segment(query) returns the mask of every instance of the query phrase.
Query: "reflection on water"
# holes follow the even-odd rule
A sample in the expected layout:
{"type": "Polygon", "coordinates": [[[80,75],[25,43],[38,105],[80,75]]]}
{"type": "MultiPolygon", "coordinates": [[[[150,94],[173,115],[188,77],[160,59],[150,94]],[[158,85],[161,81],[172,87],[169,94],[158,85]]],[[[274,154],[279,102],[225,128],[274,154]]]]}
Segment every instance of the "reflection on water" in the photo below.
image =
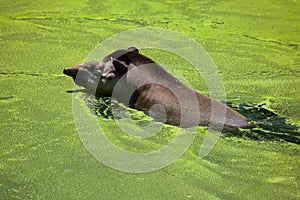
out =
{"type": "Polygon", "coordinates": [[[91,96],[85,96],[85,101],[88,107],[90,108],[91,112],[99,117],[110,119],[118,120],[124,118],[131,118],[137,125],[144,126],[148,125],[152,118],[140,111],[133,109],[129,108],[115,100],[110,97],[97,97],[96,99],[91,96]],[[113,112],[114,109],[115,115],[113,112]]]}

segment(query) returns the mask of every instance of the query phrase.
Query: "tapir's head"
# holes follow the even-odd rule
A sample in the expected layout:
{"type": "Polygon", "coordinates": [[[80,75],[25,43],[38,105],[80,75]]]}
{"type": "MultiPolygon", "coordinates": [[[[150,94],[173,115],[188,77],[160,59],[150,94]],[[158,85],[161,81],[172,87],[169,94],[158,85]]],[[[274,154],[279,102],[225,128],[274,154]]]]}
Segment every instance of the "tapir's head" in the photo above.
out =
{"type": "Polygon", "coordinates": [[[129,70],[130,66],[135,66],[141,63],[149,62],[150,60],[139,53],[138,49],[134,47],[131,47],[126,50],[119,50],[107,56],[101,60],[97,61],[85,62],[81,64],[72,67],[66,68],[63,71],[64,74],[70,76],[74,79],[75,83],[86,88],[91,91],[101,95],[111,95],[112,92],[115,85],[122,76],[129,70]]]}

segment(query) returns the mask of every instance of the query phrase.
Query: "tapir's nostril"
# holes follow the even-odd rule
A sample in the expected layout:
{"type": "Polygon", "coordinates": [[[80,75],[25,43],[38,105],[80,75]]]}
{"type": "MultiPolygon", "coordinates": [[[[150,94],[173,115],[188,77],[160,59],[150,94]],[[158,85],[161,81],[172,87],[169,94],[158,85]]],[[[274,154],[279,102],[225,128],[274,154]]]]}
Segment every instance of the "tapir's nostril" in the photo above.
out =
{"type": "Polygon", "coordinates": [[[69,75],[69,71],[66,67],[63,71],[63,72],[65,75],[69,75]]]}
{"type": "Polygon", "coordinates": [[[77,73],[75,72],[77,71],[71,68],[65,68],[63,71],[64,74],[72,77],[76,76],[77,73]]]}

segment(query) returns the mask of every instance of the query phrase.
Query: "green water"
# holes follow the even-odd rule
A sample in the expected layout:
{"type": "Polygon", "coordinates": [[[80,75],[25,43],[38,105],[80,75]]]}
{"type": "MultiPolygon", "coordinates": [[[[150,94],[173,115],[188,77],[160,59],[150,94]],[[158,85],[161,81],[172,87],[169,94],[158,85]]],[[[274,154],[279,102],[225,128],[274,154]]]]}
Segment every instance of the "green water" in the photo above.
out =
{"type": "MultiPolygon", "coordinates": [[[[299,88],[300,84],[299,35],[300,30],[299,17],[300,4],[297,0],[260,1],[254,2],[239,0],[222,1],[218,0],[208,1],[149,2],[111,1],[107,2],[97,1],[10,1],[2,0],[1,5],[1,55],[0,83],[1,124],[0,179],[1,199],[299,199],[300,158],[299,153],[299,130],[290,128],[300,126],[300,114],[299,88]],[[272,124],[266,129],[261,128],[253,132],[241,131],[234,133],[224,133],[208,156],[202,159],[197,155],[208,128],[199,127],[195,140],[186,153],[171,165],[158,171],[145,174],[130,174],[114,170],[102,164],[87,151],[79,138],[73,121],[72,108],[72,94],[65,92],[73,89],[73,80],[62,75],[62,68],[81,63],[92,49],[105,39],[126,30],[143,27],[159,27],[178,31],[194,39],[206,49],[220,69],[226,90],[227,100],[235,106],[246,105],[260,113],[259,106],[263,105],[264,109],[274,113],[285,122],[280,124],[288,127],[278,131],[272,129],[272,124]],[[291,136],[293,140],[286,140],[287,136],[291,136]],[[269,132],[272,137],[265,137],[269,132]]],[[[112,120],[99,117],[111,140],[125,149],[135,151],[145,151],[157,148],[169,141],[176,127],[164,126],[164,132],[151,140],[141,141],[132,140],[116,129],[111,129],[114,125],[112,120]]],[[[202,81],[184,70],[183,64],[168,56],[151,51],[141,51],[157,61],[180,71],[195,89],[208,93],[202,81]]]]}

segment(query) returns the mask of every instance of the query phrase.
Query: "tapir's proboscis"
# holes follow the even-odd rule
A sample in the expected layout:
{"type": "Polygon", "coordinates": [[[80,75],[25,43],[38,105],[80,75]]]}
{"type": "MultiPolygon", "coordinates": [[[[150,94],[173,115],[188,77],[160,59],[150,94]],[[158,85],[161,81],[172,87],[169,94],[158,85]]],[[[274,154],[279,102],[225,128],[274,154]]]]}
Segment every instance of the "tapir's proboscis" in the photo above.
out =
{"type": "Polygon", "coordinates": [[[236,111],[222,103],[207,96],[191,88],[180,81],[169,73],[158,64],[149,58],[141,54],[137,48],[130,47],[126,50],[118,50],[100,60],[88,62],[64,69],[63,73],[73,78],[76,84],[84,87],[97,96],[110,96],[114,95],[120,103],[124,103],[130,107],[143,111],[148,114],[150,112],[155,116],[159,116],[164,117],[164,123],[182,127],[191,127],[197,125],[207,125],[210,123],[225,125],[226,127],[250,128],[253,126],[248,119],[236,111]],[[119,89],[117,91],[113,91],[117,85],[119,89]]]}

